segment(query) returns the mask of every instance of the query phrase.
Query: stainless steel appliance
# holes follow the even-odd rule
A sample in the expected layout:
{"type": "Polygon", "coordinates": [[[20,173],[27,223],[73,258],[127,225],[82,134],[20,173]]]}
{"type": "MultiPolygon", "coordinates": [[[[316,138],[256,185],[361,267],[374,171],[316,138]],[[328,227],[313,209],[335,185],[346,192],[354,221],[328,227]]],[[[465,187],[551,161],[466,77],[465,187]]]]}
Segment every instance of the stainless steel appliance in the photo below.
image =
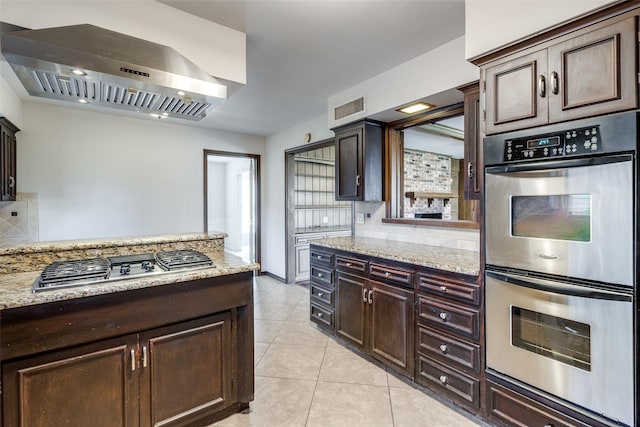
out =
{"type": "Polygon", "coordinates": [[[637,347],[634,334],[636,287],[636,241],[635,212],[637,200],[636,148],[638,140],[638,113],[633,112],[582,120],[485,138],[486,322],[486,359],[488,372],[525,387],[613,425],[636,425],[634,354],[637,347]]]}
{"type": "Polygon", "coordinates": [[[186,270],[215,267],[213,261],[206,255],[198,251],[189,249],[164,251],[134,255],[114,256],[109,257],[62,261],[55,262],[46,267],[33,285],[33,292],[116,281],[138,276],[152,276],[182,270],[186,270]]]}

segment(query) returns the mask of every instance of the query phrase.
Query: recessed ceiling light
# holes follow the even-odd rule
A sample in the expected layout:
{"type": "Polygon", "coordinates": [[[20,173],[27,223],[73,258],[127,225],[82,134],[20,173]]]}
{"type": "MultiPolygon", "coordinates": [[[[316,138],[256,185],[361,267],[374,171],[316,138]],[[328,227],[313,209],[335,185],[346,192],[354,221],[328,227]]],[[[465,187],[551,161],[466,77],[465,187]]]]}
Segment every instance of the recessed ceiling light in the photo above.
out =
{"type": "Polygon", "coordinates": [[[85,76],[88,74],[82,70],[78,69],[74,69],[73,68],[72,73],[79,76],[85,76]]]}
{"type": "Polygon", "coordinates": [[[397,110],[397,111],[402,112],[408,114],[412,114],[426,110],[434,107],[434,105],[429,104],[425,102],[419,102],[409,105],[397,110]]]}
{"type": "Polygon", "coordinates": [[[88,100],[84,99],[79,99],[78,102],[82,104],[88,104],[89,102],[88,100]]]}
{"type": "Polygon", "coordinates": [[[186,92],[182,91],[178,91],[177,93],[179,96],[183,96],[186,95],[186,92]]]}
{"type": "Polygon", "coordinates": [[[170,115],[168,114],[170,113],[164,112],[163,111],[162,116],[167,117],[170,115]]]}
{"type": "Polygon", "coordinates": [[[150,113],[150,117],[151,116],[158,119],[163,119],[168,117],[168,115],[164,115],[158,114],[150,113]]]}

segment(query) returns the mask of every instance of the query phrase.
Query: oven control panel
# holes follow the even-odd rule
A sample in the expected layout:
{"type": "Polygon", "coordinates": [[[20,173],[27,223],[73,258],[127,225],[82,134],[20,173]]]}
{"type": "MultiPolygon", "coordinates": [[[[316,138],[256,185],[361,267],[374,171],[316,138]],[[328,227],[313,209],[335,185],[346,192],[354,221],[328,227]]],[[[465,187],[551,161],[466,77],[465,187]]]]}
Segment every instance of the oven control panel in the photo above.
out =
{"type": "Polygon", "coordinates": [[[504,142],[504,155],[503,160],[506,162],[523,161],[550,158],[562,158],[566,157],[597,153],[603,151],[599,125],[594,125],[588,127],[573,129],[555,133],[529,137],[509,139],[504,142]]]}

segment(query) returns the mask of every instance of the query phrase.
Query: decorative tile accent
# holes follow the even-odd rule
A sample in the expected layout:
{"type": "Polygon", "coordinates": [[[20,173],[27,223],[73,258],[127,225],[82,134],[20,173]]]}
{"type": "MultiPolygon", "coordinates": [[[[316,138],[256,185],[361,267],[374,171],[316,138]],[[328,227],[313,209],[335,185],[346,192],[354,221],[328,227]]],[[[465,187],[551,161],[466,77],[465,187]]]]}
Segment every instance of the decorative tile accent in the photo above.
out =
{"type": "Polygon", "coordinates": [[[0,246],[32,242],[38,241],[39,235],[39,220],[38,199],[36,193],[18,193],[15,201],[0,202],[0,246]]]}

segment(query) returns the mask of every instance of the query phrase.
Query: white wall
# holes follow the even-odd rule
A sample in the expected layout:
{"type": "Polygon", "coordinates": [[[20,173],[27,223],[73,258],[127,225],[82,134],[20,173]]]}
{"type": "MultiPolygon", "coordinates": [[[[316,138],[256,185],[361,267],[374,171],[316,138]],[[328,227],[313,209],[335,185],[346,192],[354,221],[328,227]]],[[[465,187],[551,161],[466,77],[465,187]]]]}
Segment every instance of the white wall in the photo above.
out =
{"type": "Polygon", "coordinates": [[[2,60],[0,60],[0,116],[4,116],[19,128],[24,127],[23,123],[22,102],[6,79],[11,76],[5,73],[13,73],[8,64],[2,60]]]}
{"type": "Polygon", "coordinates": [[[304,134],[311,133],[313,142],[333,137],[334,133],[327,128],[327,116],[322,116],[267,137],[266,150],[261,167],[261,173],[266,179],[262,188],[262,250],[261,254],[262,260],[262,270],[283,278],[286,276],[285,265],[286,250],[285,227],[286,216],[285,201],[285,150],[291,148],[304,145],[304,134]]]}
{"type": "Polygon", "coordinates": [[[616,1],[597,0],[465,0],[465,58],[472,58],[570,19],[616,1]]]}
{"type": "Polygon", "coordinates": [[[179,10],[153,0],[124,1],[120,0],[93,0],[89,1],[77,0],[0,0],[0,15],[2,21],[32,29],[88,23],[172,47],[177,51],[215,76],[246,84],[246,35],[240,32],[179,10]]]}
{"type": "Polygon", "coordinates": [[[158,121],[91,112],[34,102],[24,102],[24,125],[20,133],[17,150],[18,166],[18,191],[38,193],[40,210],[40,240],[46,240],[130,236],[203,231],[203,148],[257,154],[264,153],[264,138],[260,137],[214,131],[158,121]]]}
{"type": "Polygon", "coordinates": [[[454,40],[415,58],[328,98],[328,127],[331,128],[382,112],[422,98],[442,92],[473,81],[479,79],[479,71],[477,67],[465,60],[465,37],[460,37],[454,40]],[[333,112],[335,107],[355,99],[364,95],[366,99],[365,112],[335,121],[333,112]]]}

